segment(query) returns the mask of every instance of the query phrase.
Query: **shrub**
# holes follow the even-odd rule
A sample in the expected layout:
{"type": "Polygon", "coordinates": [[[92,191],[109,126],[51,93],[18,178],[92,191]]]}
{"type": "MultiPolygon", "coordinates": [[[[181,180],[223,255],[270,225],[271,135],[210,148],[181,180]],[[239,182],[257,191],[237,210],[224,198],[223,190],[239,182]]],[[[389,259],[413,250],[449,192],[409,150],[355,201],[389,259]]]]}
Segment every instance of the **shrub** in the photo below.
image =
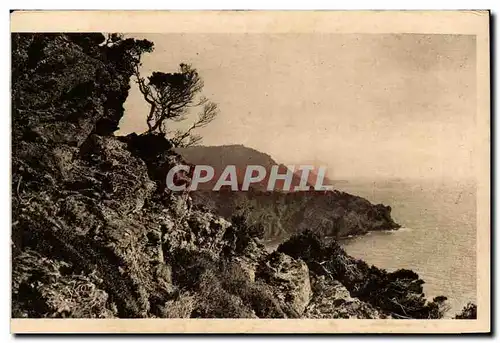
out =
{"type": "Polygon", "coordinates": [[[385,313],[397,318],[441,319],[448,308],[446,296],[435,297],[432,302],[428,302],[423,292],[424,281],[419,278],[418,274],[410,270],[401,269],[391,273],[374,266],[369,267],[365,262],[353,258],[346,254],[336,240],[327,245],[320,241],[318,236],[312,232],[308,231],[293,237],[278,247],[278,251],[289,255],[295,258],[304,260],[308,265],[310,270],[319,275],[325,275],[339,281],[348,289],[352,296],[369,303],[385,313]]]}
{"type": "Polygon", "coordinates": [[[174,299],[169,300],[165,303],[164,308],[161,312],[161,318],[190,318],[193,311],[196,305],[197,300],[195,296],[190,294],[189,292],[182,292],[174,299]]]}
{"type": "Polygon", "coordinates": [[[473,303],[469,302],[462,310],[461,313],[458,314],[453,318],[458,319],[477,319],[477,305],[473,303]]]}
{"type": "Polygon", "coordinates": [[[219,263],[208,256],[194,251],[180,250],[175,252],[172,258],[173,274],[173,282],[181,290],[178,296],[165,304],[165,308],[161,315],[169,318],[186,316],[205,318],[253,318],[257,317],[264,318],[285,318],[286,316],[277,300],[268,285],[262,282],[253,282],[245,271],[238,263],[228,262],[222,259],[219,263]]]}
{"type": "Polygon", "coordinates": [[[286,316],[279,303],[279,302],[273,294],[270,286],[261,281],[253,282],[243,270],[233,265],[226,265],[222,267],[221,275],[222,285],[229,293],[236,295],[241,298],[246,305],[253,310],[256,315],[260,318],[286,318],[286,316]]]}
{"type": "Polygon", "coordinates": [[[251,318],[255,317],[252,311],[245,305],[240,297],[225,290],[220,280],[216,274],[206,271],[200,279],[199,290],[200,291],[198,299],[200,300],[193,312],[192,317],[211,318],[251,318]]]}

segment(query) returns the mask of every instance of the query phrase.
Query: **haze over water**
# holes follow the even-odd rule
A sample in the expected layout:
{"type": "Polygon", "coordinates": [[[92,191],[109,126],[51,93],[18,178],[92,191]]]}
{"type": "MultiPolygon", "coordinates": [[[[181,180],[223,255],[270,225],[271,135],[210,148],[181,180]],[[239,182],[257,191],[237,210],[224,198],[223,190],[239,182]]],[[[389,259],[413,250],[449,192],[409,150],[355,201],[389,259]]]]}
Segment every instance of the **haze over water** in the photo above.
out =
{"type": "Polygon", "coordinates": [[[412,269],[425,281],[424,290],[428,299],[442,294],[448,297],[451,308],[447,315],[453,315],[461,310],[468,301],[476,302],[476,195],[475,184],[471,182],[435,182],[427,181],[374,181],[361,181],[344,183],[336,186],[337,189],[361,196],[375,203],[383,203],[392,207],[392,217],[404,228],[394,232],[373,232],[368,235],[351,239],[345,242],[345,249],[351,256],[362,259],[370,264],[393,271],[401,268],[412,269]]]}

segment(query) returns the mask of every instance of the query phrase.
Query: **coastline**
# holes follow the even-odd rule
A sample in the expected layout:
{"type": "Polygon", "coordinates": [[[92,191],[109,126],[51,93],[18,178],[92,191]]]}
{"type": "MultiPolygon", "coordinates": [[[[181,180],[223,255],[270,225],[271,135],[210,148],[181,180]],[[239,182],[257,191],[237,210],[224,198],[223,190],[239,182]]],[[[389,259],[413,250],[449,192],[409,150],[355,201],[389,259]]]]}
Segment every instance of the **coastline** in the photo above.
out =
{"type": "Polygon", "coordinates": [[[13,56],[13,111],[12,188],[17,190],[12,199],[12,317],[19,318],[353,318],[377,319],[398,318],[442,319],[446,298],[425,299],[422,279],[413,270],[405,269],[390,272],[349,256],[336,241],[326,242],[324,237],[333,232],[339,237],[400,226],[391,219],[391,207],[372,203],[361,197],[338,191],[327,192],[321,196],[273,193],[262,195],[260,212],[250,206],[236,213],[230,205],[228,217],[207,210],[206,204],[193,204],[189,195],[169,191],[165,186],[167,171],[185,162],[169,148],[173,145],[164,135],[155,133],[117,137],[114,133],[123,114],[123,103],[127,96],[136,51],[129,48],[145,41],[118,40],[110,46],[100,44],[106,39],[102,34],[17,34],[12,38],[18,50],[13,56]],[[255,215],[274,213],[279,224],[282,212],[276,210],[289,210],[299,229],[288,232],[284,223],[278,232],[291,234],[270,254],[260,241],[275,223],[255,215]],[[43,52],[45,59],[28,61],[36,67],[25,68],[27,57],[35,48],[43,52]],[[49,76],[59,81],[52,84],[51,98],[46,96],[43,81],[49,76]],[[282,207],[274,208],[275,200],[283,200],[282,207]]]}

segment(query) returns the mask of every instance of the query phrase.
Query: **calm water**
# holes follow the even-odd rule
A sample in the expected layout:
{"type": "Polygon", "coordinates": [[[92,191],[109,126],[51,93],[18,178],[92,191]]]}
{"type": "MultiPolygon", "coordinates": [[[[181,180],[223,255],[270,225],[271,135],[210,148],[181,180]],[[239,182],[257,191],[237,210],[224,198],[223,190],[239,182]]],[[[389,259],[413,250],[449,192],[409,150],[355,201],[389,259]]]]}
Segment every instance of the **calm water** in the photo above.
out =
{"type": "Polygon", "coordinates": [[[345,242],[345,249],[351,256],[365,260],[366,262],[391,271],[401,268],[413,269],[425,281],[424,290],[428,298],[440,295],[447,295],[451,308],[448,315],[454,315],[469,301],[476,301],[476,204],[475,187],[472,183],[402,182],[369,182],[352,182],[336,185],[338,189],[364,197],[374,203],[383,203],[392,207],[392,217],[404,227],[400,230],[393,232],[373,232],[368,235],[351,239],[345,242]]]}

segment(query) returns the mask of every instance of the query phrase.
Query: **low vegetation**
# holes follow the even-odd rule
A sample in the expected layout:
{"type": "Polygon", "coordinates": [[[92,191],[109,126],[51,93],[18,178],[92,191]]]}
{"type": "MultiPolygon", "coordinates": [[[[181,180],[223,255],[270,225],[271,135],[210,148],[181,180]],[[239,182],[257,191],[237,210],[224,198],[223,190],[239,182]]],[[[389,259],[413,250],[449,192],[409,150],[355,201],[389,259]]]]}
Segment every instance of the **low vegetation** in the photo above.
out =
{"type": "Polygon", "coordinates": [[[369,266],[364,261],[355,259],[347,255],[336,241],[325,245],[314,232],[307,231],[302,234],[294,237],[279,246],[277,250],[295,258],[304,260],[315,274],[320,275],[339,281],[348,289],[352,296],[371,304],[376,308],[394,318],[440,319],[448,309],[446,302],[447,298],[443,296],[437,297],[430,301],[425,298],[422,287],[424,283],[414,271],[402,269],[391,272],[373,266],[369,266]]]}

